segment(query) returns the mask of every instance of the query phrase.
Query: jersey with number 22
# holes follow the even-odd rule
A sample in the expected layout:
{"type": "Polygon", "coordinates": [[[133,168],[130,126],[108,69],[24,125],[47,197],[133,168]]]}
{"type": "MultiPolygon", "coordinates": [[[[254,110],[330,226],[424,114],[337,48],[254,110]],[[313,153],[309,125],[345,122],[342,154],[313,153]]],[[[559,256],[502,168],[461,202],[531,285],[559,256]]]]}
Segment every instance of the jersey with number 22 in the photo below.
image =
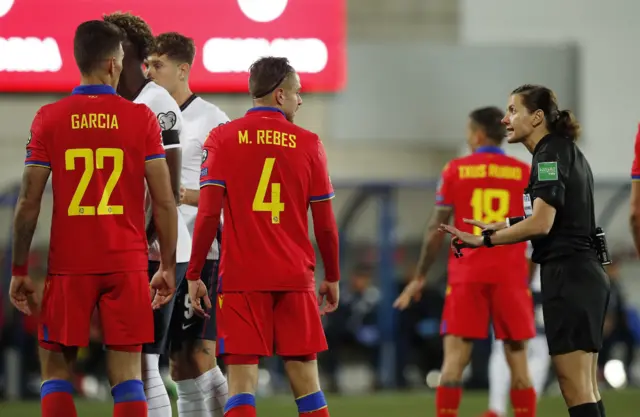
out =
{"type": "Polygon", "coordinates": [[[115,91],[94,95],[74,92],[71,96],[40,109],[33,122],[27,146],[26,165],[52,169],[53,205],[48,268],[50,274],[97,274],[147,270],[147,249],[145,232],[144,198],[145,194],[145,162],[164,157],[160,129],[156,117],[147,106],[130,102],[116,95],[115,91]]]}
{"type": "Polygon", "coordinates": [[[307,215],[310,203],[331,199],[334,195],[327,171],[324,149],[318,136],[287,121],[283,113],[274,108],[253,108],[245,116],[213,129],[206,141],[204,147],[200,186],[220,186],[226,188],[224,211],[225,221],[222,234],[223,249],[221,257],[219,287],[222,292],[243,291],[305,291],[314,290],[315,253],[309,237],[307,215]]]}
{"type": "MultiPolygon", "coordinates": [[[[472,219],[487,223],[503,222],[508,217],[523,216],[523,195],[529,176],[530,166],[516,159],[505,155],[500,148],[487,147],[479,149],[471,155],[453,160],[444,168],[436,197],[436,205],[452,207],[455,227],[463,231],[481,235],[480,229],[464,223],[463,219],[472,219]]],[[[456,258],[450,253],[448,268],[448,279],[450,283],[463,282],[486,282],[515,283],[524,286],[528,285],[527,278],[526,242],[513,245],[497,246],[492,248],[464,249],[462,258],[456,258]]]]}

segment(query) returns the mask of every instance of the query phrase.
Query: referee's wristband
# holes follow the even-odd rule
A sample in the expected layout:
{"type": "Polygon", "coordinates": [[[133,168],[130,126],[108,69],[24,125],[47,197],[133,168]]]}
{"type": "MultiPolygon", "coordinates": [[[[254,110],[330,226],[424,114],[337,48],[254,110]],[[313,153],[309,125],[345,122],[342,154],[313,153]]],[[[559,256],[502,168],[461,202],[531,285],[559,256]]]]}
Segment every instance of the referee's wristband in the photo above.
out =
{"type": "Polygon", "coordinates": [[[484,234],[483,237],[483,245],[488,248],[494,247],[494,245],[491,240],[491,234],[484,234]]]}
{"type": "Polygon", "coordinates": [[[525,219],[525,217],[523,216],[519,216],[515,217],[510,217],[506,218],[506,223],[507,227],[510,227],[516,224],[525,219]]]}
{"type": "Polygon", "coordinates": [[[27,276],[28,274],[28,265],[24,265],[20,266],[16,265],[12,265],[12,276],[27,276]]]}

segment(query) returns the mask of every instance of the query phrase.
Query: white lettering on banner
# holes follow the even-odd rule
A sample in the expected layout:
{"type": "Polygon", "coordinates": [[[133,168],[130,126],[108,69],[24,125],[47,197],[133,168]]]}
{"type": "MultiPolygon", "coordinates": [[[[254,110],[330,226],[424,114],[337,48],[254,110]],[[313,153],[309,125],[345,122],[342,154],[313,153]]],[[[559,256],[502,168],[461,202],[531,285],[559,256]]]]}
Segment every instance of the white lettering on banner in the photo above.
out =
{"type": "Polygon", "coordinates": [[[207,41],[203,48],[203,64],[208,71],[214,73],[230,73],[247,72],[251,64],[257,59],[264,56],[280,56],[287,57],[290,61],[292,66],[300,73],[319,73],[326,67],[328,60],[328,49],[323,41],[315,38],[301,39],[287,39],[279,38],[272,41],[262,38],[212,38],[207,41]]]}
{"type": "Polygon", "coordinates": [[[7,39],[0,37],[0,71],[17,72],[56,72],[60,70],[62,66],[62,60],[59,48],[57,43],[54,38],[49,37],[42,39],[31,37],[24,38],[12,37],[7,39]]]}

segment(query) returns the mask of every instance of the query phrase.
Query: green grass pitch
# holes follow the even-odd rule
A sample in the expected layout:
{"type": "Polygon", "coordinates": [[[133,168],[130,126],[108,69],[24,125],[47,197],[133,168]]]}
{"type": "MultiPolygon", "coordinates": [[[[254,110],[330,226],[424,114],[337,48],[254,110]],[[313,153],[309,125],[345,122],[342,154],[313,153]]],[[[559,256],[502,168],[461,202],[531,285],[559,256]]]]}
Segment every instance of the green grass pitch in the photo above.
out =
{"type": "MultiPolygon", "coordinates": [[[[364,396],[328,396],[331,417],[425,417],[434,416],[434,398],[432,393],[425,391],[408,393],[380,393],[364,396]]],[[[610,391],[603,394],[608,417],[630,417],[637,414],[640,406],[640,390],[627,390],[625,391],[610,391]]],[[[286,397],[273,397],[269,398],[258,398],[258,417],[297,417],[297,411],[292,400],[286,397]]],[[[0,417],[40,417],[38,402],[5,402],[0,404],[0,417]]],[[[486,393],[471,392],[464,394],[459,417],[476,417],[486,410],[487,398],[486,393]]],[[[110,403],[82,401],[76,401],[79,417],[110,417],[112,408],[110,403]]],[[[539,404],[538,417],[563,417],[568,415],[561,397],[544,397],[539,404]]],[[[174,408],[174,417],[178,416],[174,408]]]]}

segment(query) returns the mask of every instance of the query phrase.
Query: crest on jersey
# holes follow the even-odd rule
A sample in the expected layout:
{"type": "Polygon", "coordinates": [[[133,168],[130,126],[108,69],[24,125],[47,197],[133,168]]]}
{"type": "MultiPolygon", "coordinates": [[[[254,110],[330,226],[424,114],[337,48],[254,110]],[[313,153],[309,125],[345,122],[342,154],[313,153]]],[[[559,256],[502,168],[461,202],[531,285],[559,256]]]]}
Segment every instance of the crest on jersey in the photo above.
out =
{"type": "Polygon", "coordinates": [[[208,157],[208,152],[205,148],[202,153],[202,164],[204,164],[208,157]]]}
{"type": "Polygon", "coordinates": [[[171,111],[164,113],[159,113],[157,116],[158,121],[162,130],[165,131],[170,130],[175,126],[177,121],[177,117],[175,113],[171,111]]]}

